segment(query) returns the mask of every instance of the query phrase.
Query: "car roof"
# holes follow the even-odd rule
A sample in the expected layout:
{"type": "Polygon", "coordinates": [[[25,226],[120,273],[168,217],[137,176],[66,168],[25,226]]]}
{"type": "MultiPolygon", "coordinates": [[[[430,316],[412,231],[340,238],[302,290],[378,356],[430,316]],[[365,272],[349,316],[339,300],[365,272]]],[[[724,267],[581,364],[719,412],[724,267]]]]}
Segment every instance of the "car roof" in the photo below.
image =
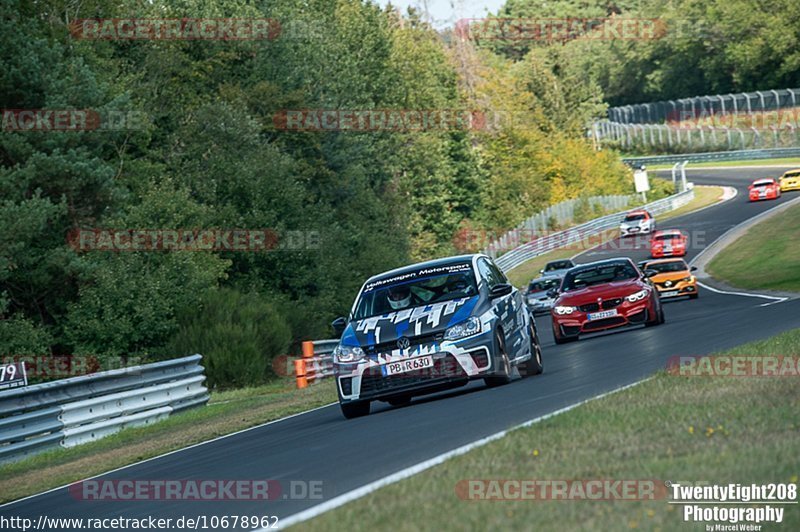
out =
{"type": "Polygon", "coordinates": [[[669,230],[664,230],[656,231],[653,236],[670,235],[675,234],[680,235],[684,234],[678,229],[667,229],[669,230]]]}
{"type": "Polygon", "coordinates": [[[470,263],[477,257],[486,255],[478,254],[466,254],[464,255],[454,256],[431,260],[418,263],[412,264],[374,275],[367,280],[368,283],[376,280],[412,272],[425,268],[433,268],[447,266],[464,263],[470,263]]]}
{"type": "Polygon", "coordinates": [[[530,280],[528,284],[535,283],[533,282],[547,281],[558,280],[563,278],[563,276],[561,275],[544,275],[530,280]]]}
{"type": "Polygon", "coordinates": [[[606,264],[621,263],[619,262],[634,263],[631,259],[627,257],[617,257],[613,258],[605,259],[587,263],[579,264],[575,266],[575,269],[580,269],[585,267],[589,267],[600,266],[606,264]]]}
{"type": "Polygon", "coordinates": [[[764,184],[770,184],[774,183],[774,179],[770,178],[765,178],[761,179],[758,179],[752,182],[753,185],[764,184]]]}
{"type": "Polygon", "coordinates": [[[800,169],[792,169],[794,170],[789,170],[784,173],[783,176],[793,176],[800,175],[800,169]]]}
{"type": "Polygon", "coordinates": [[[636,209],[638,210],[634,210],[627,212],[626,216],[627,215],[632,215],[643,214],[649,216],[650,216],[650,213],[648,211],[640,209],[636,209]]]}

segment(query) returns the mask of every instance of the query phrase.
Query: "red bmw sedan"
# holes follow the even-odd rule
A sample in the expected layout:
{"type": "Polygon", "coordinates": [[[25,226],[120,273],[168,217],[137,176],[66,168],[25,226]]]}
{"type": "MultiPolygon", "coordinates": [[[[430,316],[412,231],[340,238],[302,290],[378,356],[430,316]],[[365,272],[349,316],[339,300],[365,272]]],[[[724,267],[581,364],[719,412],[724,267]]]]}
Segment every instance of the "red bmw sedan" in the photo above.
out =
{"type": "Polygon", "coordinates": [[[664,312],[657,292],[647,278],[629,258],[615,258],[576,266],[567,272],[558,291],[552,293],[555,299],[551,313],[555,342],[559,344],[578,339],[581,334],[600,331],[623,326],[641,324],[652,326],[664,323],[664,312]]]}

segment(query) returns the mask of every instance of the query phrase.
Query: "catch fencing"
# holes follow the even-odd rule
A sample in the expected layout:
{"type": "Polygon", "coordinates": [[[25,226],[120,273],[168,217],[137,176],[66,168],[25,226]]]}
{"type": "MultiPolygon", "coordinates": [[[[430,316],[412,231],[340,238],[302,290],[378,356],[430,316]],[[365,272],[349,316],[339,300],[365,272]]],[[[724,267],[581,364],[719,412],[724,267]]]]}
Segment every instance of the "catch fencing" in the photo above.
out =
{"type": "Polygon", "coordinates": [[[747,93],[699,96],[691,98],[630,105],[610,108],[607,119],[596,121],[588,133],[597,144],[602,143],[625,150],[638,150],[644,152],[679,153],[699,151],[737,150],[800,147],[800,89],[774,89],[747,93]]]}
{"type": "Polygon", "coordinates": [[[796,108],[800,100],[800,89],[777,89],[775,90],[757,91],[749,93],[733,93],[721,95],[708,95],[682,99],[627,105],[607,109],[609,122],[621,124],[656,124],[688,118],[725,114],[752,113],[796,108]]]}
{"type": "Polygon", "coordinates": [[[0,392],[0,463],[18,460],[44,451],[61,447],[70,447],[105,437],[127,427],[147,425],[168,417],[171,413],[206,404],[210,396],[203,382],[205,378],[200,354],[182,358],[53,381],[0,392]]]}

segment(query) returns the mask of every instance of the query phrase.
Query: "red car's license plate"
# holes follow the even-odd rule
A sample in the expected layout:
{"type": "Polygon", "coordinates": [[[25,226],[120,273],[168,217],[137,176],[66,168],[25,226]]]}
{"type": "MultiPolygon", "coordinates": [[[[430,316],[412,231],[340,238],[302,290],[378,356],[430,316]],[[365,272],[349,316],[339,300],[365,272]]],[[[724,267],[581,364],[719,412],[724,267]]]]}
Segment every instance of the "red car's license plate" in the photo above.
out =
{"type": "Polygon", "coordinates": [[[616,308],[611,310],[607,310],[601,312],[591,313],[587,315],[588,320],[596,320],[611,317],[617,316],[617,312],[616,308]]]}

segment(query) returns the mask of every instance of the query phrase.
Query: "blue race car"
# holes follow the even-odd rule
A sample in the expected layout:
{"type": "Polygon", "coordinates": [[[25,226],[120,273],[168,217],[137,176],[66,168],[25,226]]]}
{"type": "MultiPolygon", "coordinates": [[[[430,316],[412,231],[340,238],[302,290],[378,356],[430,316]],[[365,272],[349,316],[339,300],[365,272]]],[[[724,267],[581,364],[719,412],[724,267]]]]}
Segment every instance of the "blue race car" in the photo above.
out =
{"type": "Polygon", "coordinates": [[[411,265],[374,276],[363,285],[348,317],[335,320],[332,325],[341,339],[333,354],[334,371],[341,409],[347,419],[369,414],[371,401],[378,400],[397,406],[409,403],[412,397],[463,385],[473,379],[483,379],[489,387],[510,383],[515,366],[522,377],[542,373],[542,356],[535,321],[526,306],[521,293],[510,284],[505,276],[488,256],[475,254],[447,258],[411,265]]]}

